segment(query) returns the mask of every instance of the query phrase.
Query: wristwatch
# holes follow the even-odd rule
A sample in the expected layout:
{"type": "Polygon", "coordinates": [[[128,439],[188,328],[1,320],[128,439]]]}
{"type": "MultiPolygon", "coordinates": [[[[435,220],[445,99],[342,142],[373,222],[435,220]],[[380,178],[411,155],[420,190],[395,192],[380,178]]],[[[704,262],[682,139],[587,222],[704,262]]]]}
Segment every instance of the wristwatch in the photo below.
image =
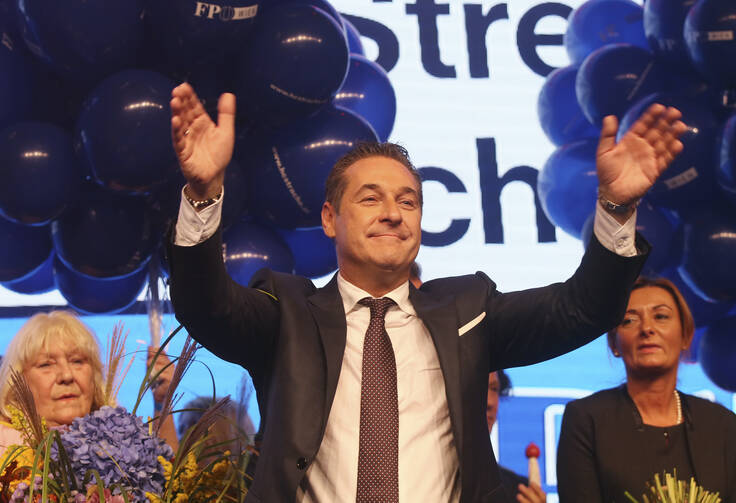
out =
{"type": "Polygon", "coordinates": [[[614,214],[621,215],[627,214],[631,211],[636,209],[639,204],[639,200],[626,204],[619,204],[611,201],[604,196],[598,191],[598,200],[604,209],[609,212],[614,214]]]}
{"type": "Polygon", "coordinates": [[[187,201],[194,209],[198,211],[203,209],[217,202],[221,198],[222,194],[222,190],[216,195],[214,197],[202,200],[196,200],[190,197],[187,193],[187,186],[184,187],[183,193],[184,197],[187,201]]]}

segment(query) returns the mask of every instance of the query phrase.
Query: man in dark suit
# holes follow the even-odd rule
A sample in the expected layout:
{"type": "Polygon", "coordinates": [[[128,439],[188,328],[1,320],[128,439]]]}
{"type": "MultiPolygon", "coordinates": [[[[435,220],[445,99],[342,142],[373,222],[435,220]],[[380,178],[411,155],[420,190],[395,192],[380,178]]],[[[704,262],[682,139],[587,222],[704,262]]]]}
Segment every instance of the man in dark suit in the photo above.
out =
{"type": "Polygon", "coordinates": [[[318,289],[305,278],[262,270],[247,289],[229,279],[222,261],[219,221],[225,169],[233,148],[235,97],[227,93],[219,99],[217,125],[211,121],[188,83],[172,91],[172,138],[186,183],[170,254],[171,294],[177,317],[197,340],[223,359],[244,365],[253,377],[262,414],[263,448],[247,502],[347,502],[352,501],[507,502],[492,453],[485,418],[487,378],[491,370],[533,363],[565,353],[589,341],[616,324],[625,307],[629,290],[643,263],[649,245],[633,236],[635,204],[683,146],[677,139],[685,128],[678,111],[655,104],[618,144],[615,140],[617,121],[612,116],[605,120],[597,158],[601,197],[593,239],[577,272],[566,282],[528,291],[500,294],[485,273],[430,281],[417,290],[409,285],[409,272],[421,240],[422,191],[419,177],[402,148],[391,144],[362,145],[338,162],[329,177],[322,217],[324,232],[335,241],[340,271],[326,287],[318,289]]]}

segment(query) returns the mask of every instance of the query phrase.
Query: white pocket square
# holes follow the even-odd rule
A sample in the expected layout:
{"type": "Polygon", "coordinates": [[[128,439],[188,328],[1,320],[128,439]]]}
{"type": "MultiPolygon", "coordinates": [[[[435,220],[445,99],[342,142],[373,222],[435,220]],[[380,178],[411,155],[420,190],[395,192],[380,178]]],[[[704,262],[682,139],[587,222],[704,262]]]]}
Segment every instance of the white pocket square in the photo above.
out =
{"type": "Polygon", "coordinates": [[[474,327],[478,324],[485,318],[486,314],[487,313],[483,312],[469,322],[464,325],[458,329],[458,337],[463,335],[474,327]]]}

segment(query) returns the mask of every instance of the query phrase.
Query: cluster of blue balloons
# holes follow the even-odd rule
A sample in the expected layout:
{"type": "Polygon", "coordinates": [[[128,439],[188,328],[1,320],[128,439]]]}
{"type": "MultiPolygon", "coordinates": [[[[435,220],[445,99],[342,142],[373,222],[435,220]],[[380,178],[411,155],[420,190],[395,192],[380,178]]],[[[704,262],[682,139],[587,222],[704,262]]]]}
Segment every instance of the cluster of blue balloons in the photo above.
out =
{"type": "Polygon", "coordinates": [[[571,12],[564,41],[571,65],[550,72],[538,98],[539,120],[546,135],[557,147],[544,166],[537,183],[539,195],[548,217],[565,231],[588,242],[592,229],[592,214],[596,200],[595,149],[603,116],[613,114],[620,120],[619,139],[651,103],[657,102],[680,109],[688,130],[681,139],[684,149],[639,205],[636,229],[655,247],[643,273],[670,278],[683,293],[700,328],[697,355],[706,373],[721,387],[736,391],[736,322],[732,316],[736,314],[736,269],[733,265],[736,254],[736,64],[736,4],[731,0],[649,0],[642,6],[630,0],[589,0],[571,12]]]}
{"type": "Polygon", "coordinates": [[[0,251],[0,284],[17,292],[31,294],[58,288],[72,307],[87,313],[119,312],[133,304],[149,279],[149,270],[158,270],[165,230],[176,215],[183,181],[170,140],[170,91],[179,81],[191,82],[211,113],[221,92],[235,92],[238,102],[238,136],[233,160],[227,171],[227,193],[223,210],[225,260],[230,274],[243,285],[262,266],[317,277],[337,269],[334,248],[319,226],[324,182],[333,163],[357,142],[388,139],[396,114],[396,97],[385,70],[365,57],[358,31],[325,0],[230,0],[226,2],[137,0],[0,0],[0,177],[0,239],[9,244],[0,251]]]}

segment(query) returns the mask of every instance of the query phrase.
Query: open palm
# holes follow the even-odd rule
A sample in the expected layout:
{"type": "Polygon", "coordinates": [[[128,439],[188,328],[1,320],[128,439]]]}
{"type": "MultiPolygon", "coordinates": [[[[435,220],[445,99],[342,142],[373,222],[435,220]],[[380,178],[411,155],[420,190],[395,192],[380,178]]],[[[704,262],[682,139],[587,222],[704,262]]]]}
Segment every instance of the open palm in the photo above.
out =
{"type": "Polygon", "coordinates": [[[688,128],[680,121],[681,113],[675,108],[654,104],[639,118],[617,143],[615,139],[618,126],[618,122],[615,116],[609,116],[604,119],[597,155],[597,167],[600,191],[609,199],[620,204],[628,204],[641,198],[682,149],[683,145],[678,138],[688,128]]]}
{"type": "Polygon", "coordinates": [[[232,156],[234,141],[235,96],[227,92],[221,96],[218,103],[218,124],[212,121],[189,84],[184,83],[173,90],[171,103],[172,119],[172,140],[179,162],[181,170],[189,185],[189,189],[194,197],[204,198],[211,197],[219,190],[223,182],[225,169],[232,156]]]}

